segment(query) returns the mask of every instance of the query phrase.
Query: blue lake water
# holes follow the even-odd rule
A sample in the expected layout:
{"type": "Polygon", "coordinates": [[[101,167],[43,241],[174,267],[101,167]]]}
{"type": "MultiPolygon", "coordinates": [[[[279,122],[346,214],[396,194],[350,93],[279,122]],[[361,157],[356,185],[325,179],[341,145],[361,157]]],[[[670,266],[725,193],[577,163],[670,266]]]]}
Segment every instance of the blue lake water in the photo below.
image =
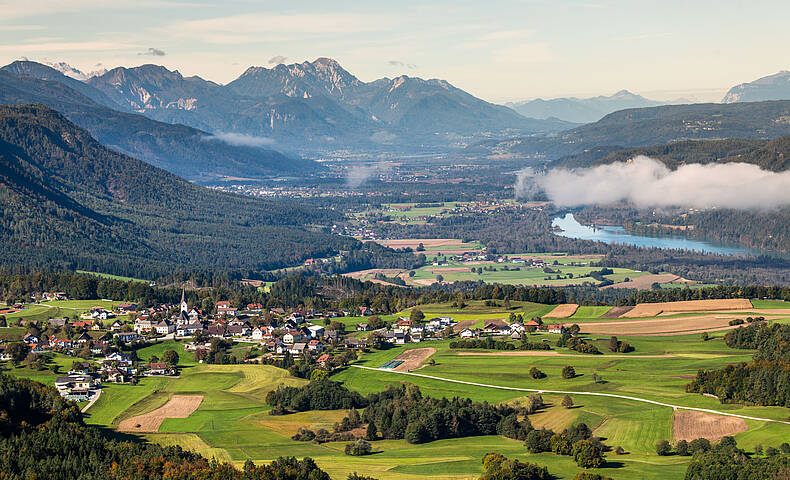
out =
{"type": "Polygon", "coordinates": [[[565,237],[577,239],[598,241],[610,244],[623,244],[641,247],[656,247],[664,249],[680,249],[700,252],[730,255],[754,255],[759,253],[749,249],[722,245],[709,242],[689,239],[684,237],[672,236],[666,236],[656,237],[631,234],[627,232],[621,226],[602,226],[593,228],[579,223],[572,214],[568,213],[563,217],[557,217],[552,222],[552,227],[558,227],[563,231],[555,231],[555,234],[565,237]]]}

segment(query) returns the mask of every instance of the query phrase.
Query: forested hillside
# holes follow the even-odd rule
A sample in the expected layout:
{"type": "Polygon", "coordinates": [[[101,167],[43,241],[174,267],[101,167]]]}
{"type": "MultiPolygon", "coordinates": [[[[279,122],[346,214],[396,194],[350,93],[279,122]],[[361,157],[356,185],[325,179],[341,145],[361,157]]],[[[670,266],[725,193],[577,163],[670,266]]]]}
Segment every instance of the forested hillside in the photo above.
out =
{"type": "Polygon", "coordinates": [[[703,164],[740,162],[754,164],[771,171],[783,171],[790,168],[790,137],[784,136],[771,140],[751,139],[688,140],[662,145],[624,149],[612,148],[602,148],[590,150],[574,155],[567,156],[551,163],[549,168],[580,168],[626,161],[642,154],[660,161],[672,169],[684,164],[699,163],[703,164]]]}
{"type": "Polygon", "coordinates": [[[149,278],[177,270],[209,271],[270,269],[294,264],[305,258],[330,255],[341,249],[353,248],[358,242],[307,229],[315,224],[317,229],[337,219],[337,214],[327,210],[301,208],[289,202],[269,201],[223,193],[198,186],[144,162],[109,150],[55,111],[40,105],[0,106],[0,245],[2,264],[16,268],[61,268],[90,270],[149,278]]]}
{"type": "Polygon", "coordinates": [[[17,379],[0,373],[0,452],[0,477],[11,480],[46,478],[95,480],[104,479],[156,479],[259,480],[330,480],[329,475],[322,471],[311,458],[278,458],[268,465],[255,466],[249,461],[243,472],[228,463],[211,462],[200,455],[183,450],[179,447],[166,447],[145,443],[133,437],[126,441],[107,439],[99,429],[85,425],[76,404],[63,399],[55,389],[27,379],[17,379]]]}
{"type": "Polygon", "coordinates": [[[790,135],[790,100],[747,103],[674,105],[622,110],[608,115],[597,122],[581,126],[553,136],[538,136],[514,138],[503,141],[486,141],[472,147],[469,151],[482,151],[506,152],[522,155],[543,154],[550,160],[569,155],[577,155],[596,148],[617,146],[622,149],[691,140],[732,138],[767,139],[790,135]]]}

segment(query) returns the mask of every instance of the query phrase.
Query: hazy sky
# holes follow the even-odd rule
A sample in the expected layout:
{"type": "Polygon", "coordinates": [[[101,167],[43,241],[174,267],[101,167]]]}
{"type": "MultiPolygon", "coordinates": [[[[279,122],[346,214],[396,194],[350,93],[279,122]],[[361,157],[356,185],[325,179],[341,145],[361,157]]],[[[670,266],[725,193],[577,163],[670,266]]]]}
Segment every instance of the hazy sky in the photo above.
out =
{"type": "Polygon", "coordinates": [[[609,94],[624,88],[657,99],[689,98],[699,101],[719,101],[729,86],[790,68],[790,27],[790,1],[667,0],[589,1],[407,1],[311,1],[47,0],[0,0],[0,60],[5,64],[23,56],[34,60],[65,61],[83,70],[153,63],[225,84],[251,65],[266,66],[277,60],[300,62],[323,56],[334,58],[362,80],[405,75],[444,79],[484,99],[497,102],[540,97],[609,94]]]}

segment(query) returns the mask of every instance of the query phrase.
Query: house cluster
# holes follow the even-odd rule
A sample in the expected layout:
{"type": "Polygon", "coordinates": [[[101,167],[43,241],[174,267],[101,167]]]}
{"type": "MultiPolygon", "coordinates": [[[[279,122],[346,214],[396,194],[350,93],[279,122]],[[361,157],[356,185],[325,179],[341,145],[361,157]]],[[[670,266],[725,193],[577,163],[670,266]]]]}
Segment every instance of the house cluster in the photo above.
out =
{"type": "MultiPolygon", "coordinates": [[[[445,329],[457,325],[452,317],[438,317],[432,318],[426,322],[415,322],[405,317],[401,317],[393,326],[392,328],[381,332],[385,342],[398,345],[410,343],[418,343],[422,341],[434,340],[438,340],[445,329]]],[[[357,329],[360,331],[368,331],[368,325],[363,323],[358,325],[357,329]]]]}
{"type": "Polygon", "coordinates": [[[498,336],[508,336],[514,339],[519,339],[523,333],[533,331],[544,331],[548,333],[565,334],[566,328],[561,324],[544,324],[539,321],[533,320],[525,322],[515,322],[508,324],[503,320],[490,320],[484,322],[484,326],[482,329],[476,328],[467,328],[462,330],[459,334],[460,338],[467,339],[476,338],[483,334],[498,336]]]}
{"type": "Polygon", "coordinates": [[[64,337],[53,336],[48,338],[30,334],[25,335],[22,340],[32,352],[37,353],[52,351],[65,354],[73,355],[82,350],[87,346],[90,350],[92,355],[101,355],[110,345],[105,334],[95,338],[87,332],[83,332],[76,339],[71,339],[64,337]]]}

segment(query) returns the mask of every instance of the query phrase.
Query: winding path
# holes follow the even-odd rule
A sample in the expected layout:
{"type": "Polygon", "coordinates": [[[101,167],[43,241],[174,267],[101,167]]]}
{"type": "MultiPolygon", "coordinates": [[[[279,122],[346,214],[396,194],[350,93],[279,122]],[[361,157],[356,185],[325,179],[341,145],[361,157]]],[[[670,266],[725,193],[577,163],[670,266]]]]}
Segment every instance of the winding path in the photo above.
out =
{"type": "Polygon", "coordinates": [[[92,396],[86,405],[81,409],[81,413],[86,413],[100,397],[102,392],[102,389],[97,389],[96,394],[92,396]]]}
{"type": "Polygon", "coordinates": [[[756,417],[718,411],[710,409],[691,407],[676,405],[630,396],[596,392],[570,391],[565,391],[542,389],[537,389],[503,386],[478,383],[445,378],[428,375],[409,372],[401,372],[385,369],[355,365],[351,365],[351,367],[374,371],[404,375],[408,375],[440,381],[462,384],[481,387],[505,390],[543,393],[566,394],[609,397],[639,402],[672,408],[675,410],[689,410],[753,420],[779,423],[790,425],[790,421],[756,417]]]}

